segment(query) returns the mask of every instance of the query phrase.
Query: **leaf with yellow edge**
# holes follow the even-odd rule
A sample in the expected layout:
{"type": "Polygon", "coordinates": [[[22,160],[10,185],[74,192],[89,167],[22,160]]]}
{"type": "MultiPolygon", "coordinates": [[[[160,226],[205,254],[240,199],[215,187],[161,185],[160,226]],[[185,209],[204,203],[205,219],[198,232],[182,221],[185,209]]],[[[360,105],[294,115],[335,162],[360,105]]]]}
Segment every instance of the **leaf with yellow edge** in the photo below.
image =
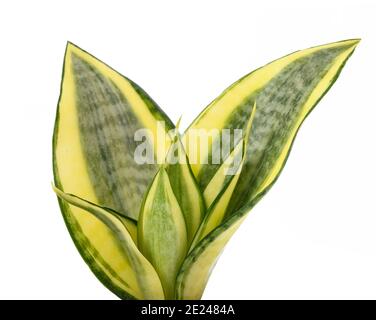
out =
{"type": "MultiPolygon", "coordinates": [[[[185,133],[189,137],[190,130],[221,128],[243,128],[249,117],[247,110],[257,99],[257,109],[249,138],[244,162],[240,176],[232,195],[223,222],[204,237],[193,247],[182,265],[177,278],[176,295],[177,299],[200,299],[202,295],[211,272],[221,252],[246,215],[271,187],[279,175],[284,165],[298,130],[306,117],[335,81],[344,65],[353,52],[359,40],[346,40],[296,52],[275,61],[245,76],[226,90],[202,112],[185,133]]],[[[192,169],[203,191],[218,172],[218,165],[203,165],[199,163],[192,165],[192,169]]],[[[208,155],[212,152],[210,144],[204,152],[208,155]]],[[[188,156],[198,156],[188,150],[188,156]]],[[[204,149],[195,146],[200,152],[204,149]]]]}
{"type": "Polygon", "coordinates": [[[183,145],[177,132],[175,138],[165,134],[175,126],[141,88],[86,52],[71,44],[67,46],[62,83],[53,141],[54,177],[62,213],[75,244],[83,257],[95,274],[106,286],[120,297],[127,299],[197,299],[201,297],[212,269],[224,247],[247,214],[271,187],[280,174],[299,128],[306,117],[335,81],[344,65],[360,40],[346,40],[295,52],[250,73],[229,87],[200,114],[182,137],[183,145]],[[158,167],[158,162],[140,164],[133,158],[139,147],[137,138],[140,129],[148,129],[148,134],[143,143],[157,160],[164,159],[170,160],[176,152],[179,160],[190,160],[158,167]],[[222,148],[220,129],[233,130],[233,144],[227,154],[215,149],[222,148]],[[201,145],[201,140],[189,140],[192,133],[201,130],[212,136],[209,143],[201,145]],[[233,176],[227,177],[228,167],[240,154],[242,159],[233,176]],[[217,150],[222,156],[218,164],[211,161],[217,150]],[[247,133],[239,138],[234,132],[240,129],[247,133]],[[165,121],[161,137],[158,121],[165,121]],[[204,216],[204,199],[209,208],[204,216]],[[78,195],[67,194],[60,190],[78,195]]]}
{"type": "Polygon", "coordinates": [[[166,299],[174,299],[175,280],[178,270],[186,254],[187,248],[187,238],[186,227],[183,213],[175,196],[173,191],[165,168],[162,166],[155,177],[145,198],[140,214],[140,218],[138,224],[138,241],[140,250],[148,259],[152,263],[159,275],[165,292],[166,299]]]}
{"type": "MultiPolygon", "coordinates": [[[[139,142],[135,141],[135,134],[140,129],[149,129],[150,135],[143,143],[150,146],[167,138],[164,133],[162,138],[158,133],[158,121],[164,121],[166,132],[174,127],[168,118],[154,102],[140,87],[85,51],[68,42],[65,55],[63,75],[53,138],[53,164],[55,185],[61,190],[78,196],[98,205],[110,208],[125,216],[137,219],[144,194],[158,169],[158,164],[137,164],[134,159],[134,154],[139,142]]],[[[119,274],[123,274],[128,267],[123,263],[123,253],[109,229],[94,216],[86,214],[83,210],[59,200],[64,219],[75,244],[81,255],[94,273],[108,288],[119,296],[123,296],[123,285],[119,274]]],[[[153,148],[155,152],[154,157],[163,158],[166,152],[163,148],[153,148]]],[[[166,140],[166,149],[170,141],[166,140]]]]}
{"type": "Polygon", "coordinates": [[[120,297],[130,296],[126,298],[147,299],[164,299],[163,289],[157,273],[147,259],[139,251],[134,240],[134,235],[136,225],[134,221],[123,217],[112,210],[98,206],[85,200],[73,195],[65,193],[54,187],[56,194],[64,201],[74,206],[79,208],[92,215],[107,227],[113,235],[123,255],[123,259],[121,262],[123,266],[123,272],[115,275],[122,284],[123,293],[120,297]]]}
{"type": "Polygon", "coordinates": [[[224,247],[243,221],[245,216],[241,217],[243,218],[233,217],[232,221],[229,221],[218,227],[207,236],[193,249],[185,260],[179,272],[176,283],[176,299],[183,300],[196,300],[201,299],[203,293],[210,275],[217,260],[224,247]]]}
{"type": "Polygon", "coordinates": [[[234,176],[231,174],[227,174],[229,169],[236,167],[236,160],[240,158],[240,159],[244,158],[242,156],[244,142],[242,139],[237,145],[231,152],[230,154],[217,170],[215,174],[211,179],[204,191],[203,194],[205,201],[207,207],[210,207],[213,202],[219,194],[232,178],[234,176]]]}
{"type": "MultiPolygon", "coordinates": [[[[302,122],[308,114],[336,80],[343,66],[354,50],[359,41],[358,39],[342,41],[299,51],[274,61],[246,75],[227,89],[205,109],[191,125],[185,134],[189,137],[190,131],[201,129],[209,130],[226,128],[228,129],[243,128],[249,117],[247,110],[257,100],[257,110],[247,147],[248,151],[239,182],[234,191],[227,214],[231,214],[253,199],[275,181],[284,165],[295,136],[302,122]]],[[[192,169],[202,189],[205,189],[217,170],[217,165],[205,164],[192,164],[192,169]]],[[[211,149],[210,144],[206,152],[209,156],[211,149]]],[[[191,154],[188,147],[187,153],[190,158],[191,154]]]]}
{"type": "Polygon", "coordinates": [[[200,190],[192,172],[178,131],[178,125],[177,123],[175,136],[172,138],[173,142],[166,157],[166,166],[165,166],[172,189],[182,211],[184,216],[187,230],[187,240],[190,244],[200,224],[205,213],[205,204],[200,190]]]}
{"type": "MultiPolygon", "coordinates": [[[[229,182],[234,174],[239,177],[239,172],[238,172],[242,165],[246,147],[245,141],[248,141],[256,111],[256,102],[251,109],[249,118],[246,126],[242,132],[242,138],[232,150],[231,152],[218,168],[213,176],[208,183],[203,193],[205,201],[207,207],[209,207],[217,197],[218,195],[229,182]]],[[[231,182],[232,184],[237,182],[231,182]]]]}
{"type": "Polygon", "coordinates": [[[245,142],[249,140],[249,136],[251,131],[252,125],[257,108],[255,103],[243,134],[243,138],[233,150],[233,151],[223,163],[210,182],[208,186],[205,190],[207,204],[210,200],[209,197],[216,193],[217,193],[215,200],[210,202],[210,206],[196,234],[191,246],[192,248],[202,239],[222,222],[224,218],[233,193],[241,175],[242,169],[245,160],[246,150],[247,146],[245,142]],[[230,179],[226,180],[225,176],[230,176],[230,179]]]}
{"type": "Polygon", "coordinates": [[[187,257],[184,261],[179,271],[176,282],[176,299],[183,300],[196,300],[201,299],[202,296],[211,273],[215,265],[229,240],[244,220],[249,212],[262,197],[263,195],[261,192],[254,200],[243,207],[231,216],[227,218],[218,226],[202,239],[196,246],[192,248],[187,257]]]}

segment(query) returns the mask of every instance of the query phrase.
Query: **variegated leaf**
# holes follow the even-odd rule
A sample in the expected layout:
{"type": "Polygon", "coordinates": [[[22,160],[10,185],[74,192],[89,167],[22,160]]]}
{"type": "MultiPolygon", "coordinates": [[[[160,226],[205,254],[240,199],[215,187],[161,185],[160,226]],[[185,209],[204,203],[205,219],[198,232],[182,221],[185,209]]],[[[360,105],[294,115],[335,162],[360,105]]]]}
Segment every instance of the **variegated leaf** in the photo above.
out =
{"type": "MultiPolygon", "coordinates": [[[[54,175],[56,186],[65,192],[72,193],[93,203],[113,209],[125,216],[137,219],[143,195],[158,169],[156,164],[139,164],[134,161],[134,153],[138,143],[133,137],[138,129],[150,129],[151,137],[144,143],[151,144],[157,142],[158,121],[164,121],[166,131],[173,128],[173,124],[147,94],[132,81],[124,77],[96,58],[69,42],[66,50],[61,90],[56,119],[53,142],[53,153],[54,175]]],[[[123,255],[109,229],[94,216],[83,213],[82,209],[72,206],[65,202],[59,201],[64,218],[70,233],[80,253],[95,275],[111,290],[120,296],[125,296],[122,285],[117,279],[124,272],[122,268],[123,255]]],[[[154,148],[158,157],[165,156],[165,150],[154,148]]]]}
{"type": "MultiPolygon", "coordinates": [[[[185,133],[189,136],[189,130],[196,129],[229,128],[242,128],[248,120],[247,108],[257,100],[257,108],[247,146],[246,158],[239,179],[232,195],[226,217],[222,223],[204,237],[190,252],[183,264],[177,278],[176,295],[178,299],[200,299],[213,267],[224,247],[251,209],[273,185],[284,165],[298,130],[305,118],[335,81],[344,65],[360,40],[346,40],[296,52],[273,62],[247,75],[231,86],[205,109],[185,133]]],[[[208,185],[218,170],[218,165],[192,165],[194,173],[203,189],[208,185]]],[[[207,154],[211,151],[209,146],[207,154]]]]}
{"type": "Polygon", "coordinates": [[[112,210],[98,206],[85,200],[73,195],[65,193],[54,187],[55,192],[63,201],[83,210],[82,215],[92,215],[109,230],[118,246],[119,250],[123,255],[123,259],[119,259],[117,267],[122,271],[113,275],[114,279],[122,289],[121,297],[140,299],[164,299],[164,295],[161,283],[156,272],[150,263],[139,251],[134,240],[135,235],[136,222],[124,217],[112,210]]]}
{"type": "Polygon", "coordinates": [[[138,224],[138,241],[140,250],[148,259],[153,265],[157,271],[162,282],[166,299],[174,299],[175,280],[178,270],[187,252],[187,238],[186,227],[183,213],[175,196],[173,191],[165,168],[161,167],[154,179],[149,190],[146,195],[140,214],[140,218],[138,224]]]}
{"type": "Polygon", "coordinates": [[[187,240],[190,244],[205,214],[205,204],[201,193],[190,167],[187,156],[186,154],[178,132],[177,131],[174,138],[173,136],[173,142],[167,155],[166,160],[166,169],[172,189],[184,216],[187,230],[187,240]]]}
{"type": "MultiPolygon", "coordinates": [[[[249,117],[248,108],[257,101],[257,110],[247,148],[248,152],[238,184],[235,189],[229,208],[228,213],[234,212],[250,201],[274,182],[283,167],[296,134],[301,124],[308,114],[327,91],[337,78],[343,66],[354,50],[360,40],[347,40],[299,51],[272,62],[250,73],[232,85],[207,107],[192,124],[186,133],[188,137],[191,130],[204,129],[209,130],[226,128],[230,129],[243,128],[249,117]]],[[[218,169],[218,165],[212,165],[197,164],[192,166],[193,171],[203,191],[206,188],[218,169]]],[[[210,145],[207,154],[211,154],[210,145]]],[[[191,154],[188,149],[187,154],[191,154]]]]}
{"type": "Polygon", "coordinates": [[[233,150],[233,151],[222,164],[213,177],[205,190],[204,194],[208,204],[211,199],[207,199],[212,195],[217,194],[215,198],[211,202],[206,214],[195,236],[191,249],[202,239],[215,228],[220,225],[224,218],[229,204],[241,174],[247,152],[247,146],[246,142],[248,141],[257,108],[256,109],[256,104],[252,107],[252,111],[245,128],[243,132],[243,138],[233,150]],[[232,171],[230,176],[228,171],[231,169],[232,171]]]}

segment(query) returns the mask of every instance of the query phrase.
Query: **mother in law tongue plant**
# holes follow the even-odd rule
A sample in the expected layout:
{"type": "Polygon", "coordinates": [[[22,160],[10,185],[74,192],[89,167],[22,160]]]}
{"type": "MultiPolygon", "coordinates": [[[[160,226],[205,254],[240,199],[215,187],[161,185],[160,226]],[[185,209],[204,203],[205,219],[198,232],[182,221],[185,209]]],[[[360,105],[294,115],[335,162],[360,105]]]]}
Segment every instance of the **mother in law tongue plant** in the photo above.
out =
{"type": "Polygon", "coordinates": [[[296,52],[274,61],[248,74],[230,86],[201,113],[181,136],[169,118],[139,86],[75,45],[68,43],[66,50],[60,96],[53,138],[53,162],[55,187],[63,217],[73,240],[82,257],[100,281],[122,299],[200,299],[213,267],[225,245],[253,207],[273,185],[282,170],[298,130],[304,119],[333,84],[360,40],[355,39],[332,43],[296,52]],[[221,156],[219,163],[211,158],[223,142],[219,143],[220,135],[213,135],[208,144],[190,138],[190,133],[199,130],[230,129],[233,142],[228,152],[221,156]],[[140,143],[135,139],[140,129],[147,129],[150,135],[144,142],[163,163],[139,163],[134,156],[140,143]],[[162,120],[165,135],[161,139],[157,129],[162,120]],[[231,166],[237,170],[232,174],[227,173],[231,166]],[[235,129],[242,130],[240,135],[234,135],[235,129]],[[207,161],[195,161],[198,155],[207,161]],[[180,161],[171,161],[178,156],[180,161]]]}

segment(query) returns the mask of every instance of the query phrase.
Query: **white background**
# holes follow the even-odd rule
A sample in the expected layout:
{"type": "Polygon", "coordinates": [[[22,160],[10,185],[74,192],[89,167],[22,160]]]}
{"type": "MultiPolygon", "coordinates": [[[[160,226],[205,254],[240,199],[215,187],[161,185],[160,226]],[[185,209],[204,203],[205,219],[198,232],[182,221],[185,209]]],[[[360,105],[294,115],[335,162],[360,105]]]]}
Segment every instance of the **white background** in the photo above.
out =
{"type": "Polygon", "coordinates": [[[222,1],[3,1],[0,5],[0,137],[1,141],[0,190],[1,197],[0,222],[0,298],[43,299],[116,299],[91,273],[77,252],[67,232],[52,190],[51,143],[65,44],[68,39],[89,51],[141,85],[175,121],[183,113],[183,128],[214,98],[225,88],[244,74],[274,59],[299,49],[349,38],[362,37],[362,41],[337,82],[302,127],[283,173],[274,187],[257,206],[227,247],[213,273],[204,295],[205,299],[322,298],[376,298],[376,206],[375,202],[376,160],[376,113],[375,104],[376,30],[374,1],[222,1]]]}

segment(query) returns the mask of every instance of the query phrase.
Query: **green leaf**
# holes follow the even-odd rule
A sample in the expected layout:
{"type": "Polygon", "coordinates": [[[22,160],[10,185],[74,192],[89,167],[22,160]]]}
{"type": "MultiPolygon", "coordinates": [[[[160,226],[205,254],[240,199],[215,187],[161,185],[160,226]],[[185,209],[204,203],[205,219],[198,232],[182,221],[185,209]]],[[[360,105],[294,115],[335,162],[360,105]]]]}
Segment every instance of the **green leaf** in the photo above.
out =
{"type": "MultiPolygon", "coordinates": [[[[163,139],[158,136],[158,121],[165,121],[165,131],[173,128],[173,124],[147,94],[132,81],[124,77],[99,60],[69,42],[66,50],[60,96],[56,118],[53,142],[53,164],[55,185],[62,190],[104,207],[112,208],[124,216],[137,219],[142,202],[142,198],[158,169],[156,164],[139,164],[134,161],[134,153],[138,143],[133,139],[137,130],[145,128],[150,130],[150,135],[144,144],[151,145],[163,139]]],[[[74,242],[85,261],[98,278],[111,290],[120,296],[123,296],[123,286],[113,275],[123,273],[122,265],[123,254],[110,231],[105,225],[92,215],[82,214],[82,210],[63,202],[59,201],[63,216],[74,242]]],[[[155,157],[165,157],[166,150],[154,148],[156,152],[155,157]]],[[[170,140],[166,142],[166,149],[170,140]]]]}
{"type": "Polygon", "coordinates": [[[250,210],[272,186],[281,172],[299,128],[306,117],[335,81],[345,63],[360,40],[346,40],[300,51],[277,60],[247,75],[232,85],[206,108],[193,123],[183,136],[184,148],[178,135],[174,142],[166,133],[175,126],[141,88],[100,61],[72,44],[68,44],[65,57],[62,83],[53,141],[54,177],[62,213],[71,235],[81,255],[97,277],[119,297],[127,299],[200,299],[211,271],[224,247],[250,210]],[[199,130],[208,130],[241,129],[247,134],[237,138],[233,132],[234,144],[218,164],[211,163],[213,151],[221,147],[218,133],[214,134],[208,146],[189,142],[190,133],[199,130]],[[134,136],[140,129],[149,129],[147,137],[143,144],[157,160],[164,159],[168,150],[168,161],[176,152],[181,159],[189,158],[191,163],[164,165],[160,168],[155,164],[138,164],[133,157],[139,145],[134,136]],[[234,176],[225,176],[229,166],[239,154],[243,156],[234,176]],[[210,160],[208,164],[193,160],[202,157],[210,160]],[[165,121],[161,137],[158,121],[165,121]],[[209,209],[204,216],[204,199],[209,209]]]}
{"type": "Polygon", "coordinates": [[[200,224],[205,213],[205,206],[203,198],[192,172],[182,143],[178,132],[177,132],[166,158],[166,170],[172,189],[184,216],[187,230],[187,240],[190,244],[200,224]]]}
{"type": "Polygon", "coordinates": [[[162,282],[166,299],[173,299],[174,295],[175,281],[178,270],[186,254],[187,248],[187,238],[186,227],[183,213],[174,194],[165,168],[161,167],[154,179],[144,201],[140,214],[140,218],[138,224],[138,241],[140,250],[148,259],[153,265],[157,271],[162,282]]]}
{"type": "Polygon", "coordinates": [[[180,300],[196,300],[201,299],[203,293],[210,275],[224,247],[243,221],[246,216],[242,215],[249,211],[248,208],[241,214],[235,215],[215,229],[196,245],[184,261],[177,277],[176,286],[176,298],[180,300]]]}
{"type": "MultiPolygon", "coordinates": [[[[191,130],[203,129],[208,130],[215,129],[240,129],[244,127],[249,118],[248,108],[257,101],[257,110],[247,146],[247,154],[239,182],[236,187],[229,205],[228,214],[233,213],[265,190],[276,180],[286,160],[296,134],[302,122],[335,81],[345,63],[354,50],[360,40],[346,40],[296,52],[275,61],[250,73],[232,85],[207,107],[185,132],[188,137],[191,130]]],[[[202,190],[206,188],[218,169],[218,165],[209,165],[196,164],[191,166],[202,190]]],[[[190,158],[191,153],[188,148],[187,153],[190,158]]],[[[207,154],[211,153],[210,145],[207,154]]]]}
{"type": "Polygon", "coordinates": [[[229,156],[226,159],[219,167],[214,175],[204,190],[203,194],[207,208],[208,206],[209,208],[220,193],[233,177],[233,175],[228,173],[229,169],[236,166],[236,159],[240,158],[242,159],[244,140],[241,140],[237,145],[231,152],[229,156]]]}
{"type": "MultiPolygon", "coordinates": [[[[256,111],[256,104],[254,104],[248,112],[250,116],[249,115],[248,121],[245,128],[242,129],[242,137],[240,141],[235,146],[230,153],[221,164],[217,167],[215,172],[208,183],[203,193],[204,197],[207,207],[209,207],[228,183],[232,179],[233,175],[239,177],[238,169],[241,169],[245,152],[247,146],[245,142],[249,140],[249,137],[254,119],[256,111]]],[[[237,182],[231,182],[231,184],[236,183],[237,182]]]]}
{"type": "Polygon", "coordinates": [[[229,204],[240,177],[244,163],[247,149],[246,140],[248,142],[257,107],[256,109],[256,104],[252,107],[252,111],[245,129],[243,132],[243,138],[233,150],[233,151],[222,164],[208,185],[205,191],[207,203],[210,201],[210,207],[196,234],[191,247],[192,248],[202,239],[215,228],[220,225],[224,218],[229,204]],[[215,200],[207,199],[214,194],[216,194],[215,200]]]}
{"type": "Polygon", "coordinates": [[[121,283],[123,292],[121,296],[124,298],[149,299],[164,299],[163,290],[158,275],[152,266],[140,252],[137,247],[133,239],[131,234],[136,226],[135,222],[128,218],[124,218],[119,214],[112,210],[98,206],[76,196],[62,192],[59,188],[54,188],[57,195],[66,202],[85,211],[84,216],[89,213],[104,225],[111,232],[123,255],[123,260],[116,262],[122,266],[122,272],[113,274],[113,279],[121,283]]]}
{"type": "MultiPolygon", "coordinates": [[[[264,195],[270,188],[278,177],[284,165],[298,130],[306,117],[335,81],[344,65],[353,52],[359,40],[347,40],[297,52],[275,61],[247,75],[231,86],[205,109],[189,128],[185,135],[189,136],[189,131],[194,129],[231,128],[243,128],[249,119],[247,109],[257,101],[257,108],[248,141],[245,159],[239,179],[233,193],[223,222],[204,237],[190,252],[183,264],[177,277],[176,292],[177,299],[200,299],[213,267],[224,247],[251,209],[264,195]]],[[[198,165],[192,165],[193,172],[197,178],[202,189],[208,185],[218,170],[218,165],[198,165]]],[[[206,152],[210,155],[210,145],[206,152]]],[[[191,155],[188,149],[187,154],[191,155]]]]}

